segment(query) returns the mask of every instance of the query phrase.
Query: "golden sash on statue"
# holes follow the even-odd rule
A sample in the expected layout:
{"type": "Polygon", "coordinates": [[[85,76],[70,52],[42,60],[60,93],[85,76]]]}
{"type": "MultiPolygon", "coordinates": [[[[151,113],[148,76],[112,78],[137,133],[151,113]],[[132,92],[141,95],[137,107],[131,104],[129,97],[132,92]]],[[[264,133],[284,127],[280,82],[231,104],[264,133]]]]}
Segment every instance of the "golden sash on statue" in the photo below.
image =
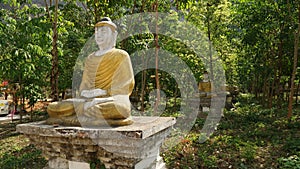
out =
{"type": "Polygon", "coordinates": [[[96,125],[109,124],[115,126],[132,124],[132,120],[130,119],[131,105],[129,98],[134,86],[134,79],[133,72],[129,55],[125,51],[113,48],[105,54],[101,56],[95,56],[94,53],[87,57],[80,87],[80,92],[86,90],[101,89],[107,91],[107,94],[99,98],[82,98],[86,100],[77,102],[69,101],[56,102],[49,104],[47,111],[50,117],[47,121],[49,123],[57,123],[67,125],[78,125],[82,124],[87,125],[96,125]],[[87,102],[91,102],[95,100],[95,104],[86,109],[84,107],[87,102]],[[105,99],[110,98],[112,99],[105,99]]]}

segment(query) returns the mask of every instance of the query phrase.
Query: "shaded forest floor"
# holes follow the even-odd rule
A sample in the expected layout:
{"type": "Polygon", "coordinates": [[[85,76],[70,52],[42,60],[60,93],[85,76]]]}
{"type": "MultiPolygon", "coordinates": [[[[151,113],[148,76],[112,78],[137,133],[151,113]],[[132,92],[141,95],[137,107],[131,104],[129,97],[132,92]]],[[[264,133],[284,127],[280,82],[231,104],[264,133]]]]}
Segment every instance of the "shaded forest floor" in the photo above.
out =
{"type": "Polygon", "coordinates": [[[182,169],[197,168],[216,168],[251,169],[256,168],[269,169],[273,168],[292,169],[300,169],[300,107],[295,108],[293,117],[289,121],[287,118],[287,108],[280,110],[275,108],[267,109],[256,103],[255,99],[246,95],[241,95],[233,110],[224,112],[224,114],[217,129],[205,143],[199,143],[200,131],[205,119],[198,119],[193,129],[187,137],[182,142],[172,149],[163,154],[165,160],[170,168],[178,168],[182,169]]]}
{"type": "MultiPolygon", "coordinates": [[[[202,137],[200,131],[205,119],[205,112],[203,118],[198,118],[190,134],[178,144],[171,149],[165,151],[161,153],[166,163],[168,168],[188,169],[213,168],[281,168],[288,168],[295,169],[300,168],[300,108],[294,109],[294,114],[291,120],[286,119],[287,109],[277,110],[276,108],[270,109],[266,109],[254,102],[252,98],[244,96],[240,98],[236,104],[234,109],[230,111],[225,111],[217,129],[206,142],[200,143],[198,138],[202,137]]],[[[39,169],[46,165],[47,161],[41,156],[41,152],[30,145],[29,140],[15,131],[15,127],[18,122],[0,123],[0,169],[22,168],[39,169]]],[[[39,109],[33,120],[41,120],[46,118],[44,110],[39,109]]],[[[31,120],[27,119],[22,122],[28,122],[31,120]]]]}

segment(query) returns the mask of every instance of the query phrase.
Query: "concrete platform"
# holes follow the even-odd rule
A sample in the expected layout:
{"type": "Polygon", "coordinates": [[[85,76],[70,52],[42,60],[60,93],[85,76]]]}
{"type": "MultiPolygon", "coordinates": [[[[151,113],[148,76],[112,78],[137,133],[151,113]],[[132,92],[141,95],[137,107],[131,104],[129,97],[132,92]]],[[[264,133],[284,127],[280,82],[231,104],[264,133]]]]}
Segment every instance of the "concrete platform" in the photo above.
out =
{"type": "Polygon", "coordinates": [[[153,169],[166,168],[159,154],[159,150],[161,145],[175,123],[175,118],[171,117],[133,117],[134,122],[132,125],[116,127],[104,127],[90,128],[63,126],[58,126],[46,125],[44,121],[17,125],[17,131],[26,135],[37,148],[41,149],[45,158],[49,160],[49,164],[46,168],[65,169],[74,169],[76,163],[83,165],[98,158],[107,168],[149,168],[153,169]]]}

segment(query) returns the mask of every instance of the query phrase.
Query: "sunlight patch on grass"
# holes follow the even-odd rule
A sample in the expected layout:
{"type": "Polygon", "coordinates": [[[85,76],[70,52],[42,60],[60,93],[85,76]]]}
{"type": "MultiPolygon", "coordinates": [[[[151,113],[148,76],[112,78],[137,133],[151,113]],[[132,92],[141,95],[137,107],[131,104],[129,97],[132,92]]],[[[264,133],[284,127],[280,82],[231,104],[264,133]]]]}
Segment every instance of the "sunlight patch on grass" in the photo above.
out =
{"type": "Polygon", "coordinates": [[[29,139],[22,135],[19,135],[15,136],[9,137],[5,139],[1,139],[0,142],[0,158],[2,158],[4,154],[8,154],[14,152],[14,151],[18,151],[25,147],[29,145],[29,139]]]}

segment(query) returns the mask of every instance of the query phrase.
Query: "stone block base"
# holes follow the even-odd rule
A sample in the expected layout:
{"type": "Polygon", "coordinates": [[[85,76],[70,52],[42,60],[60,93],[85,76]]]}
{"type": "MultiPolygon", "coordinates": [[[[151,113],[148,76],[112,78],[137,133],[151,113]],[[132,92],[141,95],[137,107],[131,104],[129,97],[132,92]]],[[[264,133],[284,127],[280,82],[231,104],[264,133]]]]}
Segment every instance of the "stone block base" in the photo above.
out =
{"type": "Polygon", "coordinates": [[[133,125],[110,128],[88,128],[78,127],[56,126],[46,125],[44,121],[17,125],[17,131],[24,133],[38,149],[41,149],[44,157],[49,160],[48,166],[43,169],[90,169],[89,163],[93,161],[100,160],[102,164],[104,164],[106,169],[113,169],[117,168],[122,169],[164,169],[165,165],[162,159],[159,155],[159,150],[162,143],[169,133],[172,127],[175,123],[175,119],[170,117],[133,117],[134,122],[133,125]]]}

